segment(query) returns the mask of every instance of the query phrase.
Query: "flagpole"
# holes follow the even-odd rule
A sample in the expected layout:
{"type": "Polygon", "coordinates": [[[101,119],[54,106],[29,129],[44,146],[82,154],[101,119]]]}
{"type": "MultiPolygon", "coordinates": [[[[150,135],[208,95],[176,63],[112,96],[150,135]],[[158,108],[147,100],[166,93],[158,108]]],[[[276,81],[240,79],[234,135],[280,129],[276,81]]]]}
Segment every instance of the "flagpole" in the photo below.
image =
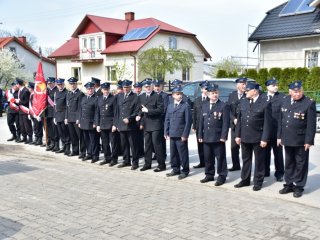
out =
{"type": "MultiPolygon", "coordinates": [[[[47,147],[48,145],[48,136],[49,138],[48,134],[47,121],[46,115],[46,111],[43,111],[43,125],[45,133],[45,142],[47,147]]],[[[39,48],[40,62],[42,62],[42,51],[40,46],[39,48]]]]}

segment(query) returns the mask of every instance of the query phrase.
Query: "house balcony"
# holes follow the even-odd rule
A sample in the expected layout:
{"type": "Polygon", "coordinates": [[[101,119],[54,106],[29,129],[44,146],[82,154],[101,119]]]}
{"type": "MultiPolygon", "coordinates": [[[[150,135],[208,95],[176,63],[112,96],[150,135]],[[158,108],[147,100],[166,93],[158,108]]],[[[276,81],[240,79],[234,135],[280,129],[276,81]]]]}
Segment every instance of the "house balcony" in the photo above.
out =
{"type": "Polygon", "coordinates": [[[73,59],[72,62],[93,63],[101,63],[103,62],[103,58],[100,53],[103,50],[98,49],[84,48],[80,50],[80,58],[78,59],[73,59]]]}

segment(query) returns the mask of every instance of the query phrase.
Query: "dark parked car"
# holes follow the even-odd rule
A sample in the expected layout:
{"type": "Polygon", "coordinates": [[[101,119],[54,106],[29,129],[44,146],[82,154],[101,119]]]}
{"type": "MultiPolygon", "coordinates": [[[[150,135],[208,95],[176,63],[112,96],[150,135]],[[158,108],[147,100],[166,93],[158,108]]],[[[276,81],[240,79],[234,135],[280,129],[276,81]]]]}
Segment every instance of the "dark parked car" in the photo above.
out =
{"type": "MultiPolygon", "coordinates": [[[[221,100],[226,102],[230,93],[235,90],[236,86],[235,82],[236,78],[218,78],[220,79],[216,79],[206,80],[212,83],[214,83],[219,85],[220,97],[221,100]]],[[[182,87],[183,89],[183,93],[189,97],[192,103],[193,103],[196,98],[200,96],[201,96],[201,89],[199,84],[205,80],[198,80],[194,81],[185,83],[182,87]]],[[[255,81],[251,79],[250,79],[249,81],[255,81]]]]}
{"type": "Polygon", "coordinates": [[[316,104],[317,117],[317,121],[316,132],[319,133],[320,133],[320,104],[316,104]]]}

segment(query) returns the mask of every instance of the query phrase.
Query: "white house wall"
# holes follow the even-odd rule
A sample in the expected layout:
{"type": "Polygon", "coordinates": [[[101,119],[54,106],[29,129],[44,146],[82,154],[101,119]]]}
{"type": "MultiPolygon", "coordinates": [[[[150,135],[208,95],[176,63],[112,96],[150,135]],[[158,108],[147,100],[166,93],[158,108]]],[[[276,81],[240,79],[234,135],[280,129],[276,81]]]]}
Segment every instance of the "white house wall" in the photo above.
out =
{"type": "MultiPolygon", "coordinates": [[[[177,35],[171,34],[158,33],[158,34],[153,37],[148,43],[141,48],[139,52],[144,51],[148,49],[161,46],[161,45],[165,47],[165,49],[169,49],[169,37],[175,36],[177,39],[177,49],[183,49],[193,53],[194,56],[196,61],[193,65],[193,66],[190,70],[190,79],[188,80],[198,80],[203,78],[203,74],[204,54],[197,44],[194,42],[192,38],[177,35]]],[[[165,78],[166,80],[181,79],[182,77],[182,71],[176,71],[175,73],[171,74],[170,73],[166,74],[165,78]]],[[[139,76],[139,80],[141,80],[146,76],[139,76]]]]}
{"type": "Polygon", "coordinates": [[[128,79],[132,81],[134,80],[134,57],[129,55],[130,54],[123,54],[119,55],[105,55],[104,72],[104,79],[107,80],[107,74],[106,67],[111,66],[115,66],[117,63],[119,67],[123,67],[122,66],[126,69],[123,76],[118,76],[119,79],[116,80],[119,80],[128,79]]]}
{"type": "MultiPolygon", "coordinates": [[[[18,58],[25,66],[25,70],[27,73],[32,74],[37,71],[38,65],[40,59],[35,55],[31,53],[19,44],[13,41],[6,45],[6,49],[15,48],[16,54],[18,58]]],[[[54,76],[56,75],[56,69],[55,65],[47,62],[43,61],[43,69],[45,77],[54,76]]]]}
{"type": "Polygon", "coordinates": [[[320,50],[320,37],[305,37],[303,38],[295,38],[282,40],[262,41],[260,44],[260,68],[269,68],[278,67],[282,68],[293,67],[305,67],[305,51],[310,50],[320,50]]]}

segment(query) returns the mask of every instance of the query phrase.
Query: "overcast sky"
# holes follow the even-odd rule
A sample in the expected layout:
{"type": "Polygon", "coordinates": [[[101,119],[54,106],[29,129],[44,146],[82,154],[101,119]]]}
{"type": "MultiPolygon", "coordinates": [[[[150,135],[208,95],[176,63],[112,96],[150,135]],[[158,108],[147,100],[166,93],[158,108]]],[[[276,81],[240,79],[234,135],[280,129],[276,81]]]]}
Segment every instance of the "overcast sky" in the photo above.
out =
{"type": "MultiPolygon", "coordinates": [[[[81,0],[54,0],[50,1],[30,0],[26,1],[10,0],[0,0],[0,29],[7,30],[12,32],[18,28],[32,34],[37,38],[37,42],[39,46],[57,48],[63,44],[69,38],[86,14],[102,16],[123,19],[125,12],[131,11],[135,12],[136,19],[153,17],[170,24],[196,34],[198,38],[211,55],[213,62],[229,56],[245,57],[247,54],[248,25],[257,26],[265,16],[267,11],[285,2],[285,0],[202,0],[195,1],[191,0],[81,0]]],[[[250,26],[250,33],[255,29],[250,26]]],[[[254,56],[250,50],[250,56],[254,56]]],[[[248,46],[253,47],[253,43],[248,46]]]]}

